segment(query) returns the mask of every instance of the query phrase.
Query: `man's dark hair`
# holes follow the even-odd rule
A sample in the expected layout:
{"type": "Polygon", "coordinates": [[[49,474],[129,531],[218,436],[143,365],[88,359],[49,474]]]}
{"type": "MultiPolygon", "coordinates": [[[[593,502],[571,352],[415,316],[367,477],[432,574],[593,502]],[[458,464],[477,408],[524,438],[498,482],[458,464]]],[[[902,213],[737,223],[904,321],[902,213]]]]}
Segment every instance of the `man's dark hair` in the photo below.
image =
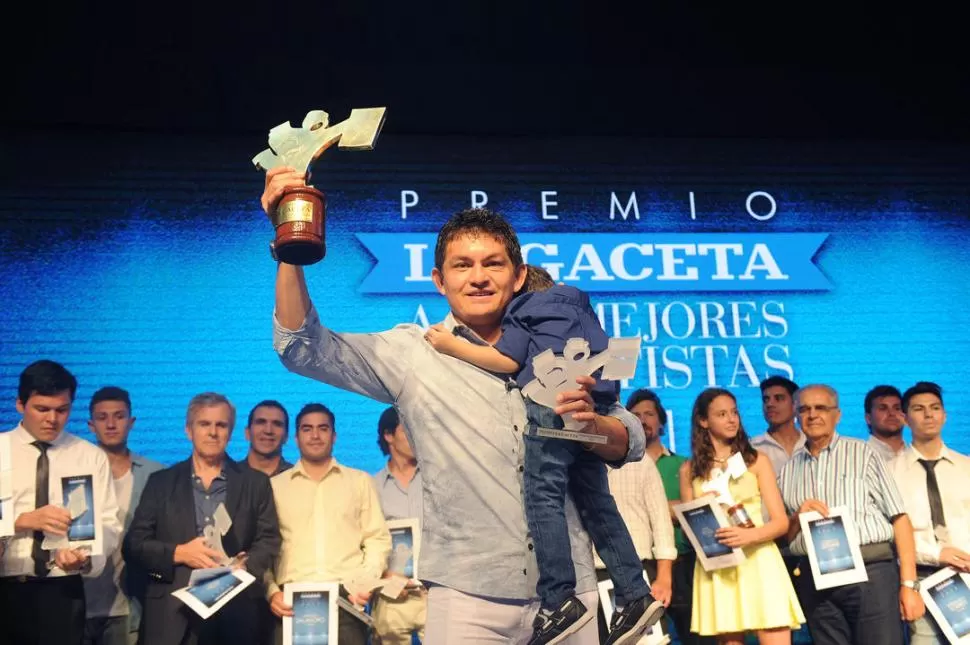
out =
{"type": "Polygon", "coordinates": [[[129,394],[125,389],[115,386],[105,386],[96,391],[92,397],[89,406],[89,415],[93,420],[95,406],[99,403],[107,401],[111,401],[124,403],[130,417],[132,408],[129,394]]]}
{"type": "Polygon", "coordinates": [[[283,413],[284,419],[284,431],[288,433],[289,427],[289,418],[288,413],[284,406],[279,402],[275,400],[263,400],[255,405],[251,410],[248,416],[247,424],[247,428],[251,427],[256,410],[261,407],[270,407],[278,409],[283,413]]]}
{"type": "Polygon", "coordinates": [[[18,388],[18,400],[25,405],[31,395],[52,396],[66,390],[70,391],[70,398],[73,403],[77,388],[77,380],[64,366],[59,363],[49,360],[39,360],[27,366],[20,374],[18,388]]]}
{"type": "MultiPolygon", "coordinates": [[[[866,395],[864,401],[864,409],[866,414],[871,414],[875,399],[890,396],[902,399],[902,395],[896,387],[889,385],[878,385],[871,389],[866,395]]],[[[903,407],[905,411],[905,405],[903,407]]]]}
{"type": "Polygon", "coordinates": [[[518,293],[528,293],[545,291],[555,286],[555,282],[547,270],[541,267],[530,265],[526,265],[527,270],[525,280],[522,287],[518,293]]]}
{"type": "Polygon", "coordinates": [[[941,406],[944,406],[941,386],[935,383],[926,381],[920,381],[905,391],[901,398],[903,411],[908,412],[909,403],[912,397],[921,394],[931,394],[937,397],[940,401],[941,406]]]}
{"type": "Polygon", "coordinates": [[[763,394],[768,388],[780,386],[786,389],[790,396],[794,396],[794,393],[799,389],[797,384],[788,378],[782,376],[776,375],[767,378],[760,383],[760,389],[763,394]]]}
{"type": "Polygon", "coordinates": [[[521,248],[516,233],[503,216],[485,208],[470,208],[457,213],[450,218],[440,230],[437,239],[435,250],[435,267],[442,272],[448,244],[458,237],[470,234],[484,234],[495,238],[503,244],[514,267],[518,268],[522,263],[521,248]]]}
{"type": "MultiPolygon", "coordinates": [[[[643,388],[634,391],[628,398],[625,406],[627,410],[633,410],[631,409],[644,401],[649,401],[654,403],[661,426],[665,427],[668,421],[668,416],[666,411],[662,404],[658,395],[649,389],[643,388]]],[[[661,435],[665,432],[661,431],[661,435]]]]}
{"type": "Polygon", "coordinates": [[[320,403],[308,403],[301,408],[296,417],[295,426],[296,431],[299,432],[301,421],[304,416],[311,413],[323,413],[329,416],[333,432],[336,433],[335,415],[328,407],[320,403]]]}
{"type": "Polygon", "coordinates": [[[378,426],[378,444],[382,454],[386,456],[390,453],[388,444],[385,435],[393,433],[400,423],[398,411],[392,406],[383,411],[379,419],[378,426]]]}

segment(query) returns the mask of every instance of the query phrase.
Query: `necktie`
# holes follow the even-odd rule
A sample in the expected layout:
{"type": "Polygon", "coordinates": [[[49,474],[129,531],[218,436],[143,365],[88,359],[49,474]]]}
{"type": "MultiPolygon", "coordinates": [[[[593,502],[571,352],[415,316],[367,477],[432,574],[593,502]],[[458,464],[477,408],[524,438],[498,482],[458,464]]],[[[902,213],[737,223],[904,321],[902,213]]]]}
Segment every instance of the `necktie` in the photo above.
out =
{"type": "Polygon", "coordinates": [[[935,471],[936,466],[940,460],[928,460],[920,459],[919,461],[926,471],[927,489],[931,514],[931,518],[934,528],[946,526],[944,513],[940,491],[935,471]]]}
{"type": "MultiPolygon", "coordinates": [[[[35,510],[49,504],[49,462],[47,451],[51,444],[39,440],[32,443],[40,452],[36,465],[35,492],[35,510]]],[[[46,577],[48,572],[49,552],[43,549],[41,545],[44,539],[44,531],[34,531],[33,537],[32,556],[34,563],[34,569],[36,577],[46,577]]]]}

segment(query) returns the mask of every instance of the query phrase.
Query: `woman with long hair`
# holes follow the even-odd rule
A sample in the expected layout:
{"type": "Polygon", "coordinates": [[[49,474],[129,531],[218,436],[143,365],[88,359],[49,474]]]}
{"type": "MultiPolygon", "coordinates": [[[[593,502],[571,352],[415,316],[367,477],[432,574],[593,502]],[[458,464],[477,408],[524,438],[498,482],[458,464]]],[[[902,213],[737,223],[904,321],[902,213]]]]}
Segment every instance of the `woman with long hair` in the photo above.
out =
{"type": "Polygon", "coordinates": [[[805,620],[780,552],[774,541],[788,531],[788,519],[770,460],[750,445],[738,414],[736,398],[726,389],[710,388],[701,393],[694,403],[691,424],[692,459],[683,464],[680,471],[682,501],[686,502],[708,494],[702,490],[704,484],[727,470],[728,461],[734,454],[740,454],[747,468],[742,475],[729,481],[729,490],[734,502],[742,504],[750,520],[747,526],[733,526],[719,529],[715,534],[719,542],[729,547],[742,549],[746,557],[738,566],[706,572],[698,561],[695,567],[691,630],[703,636],[716,636],[722,645],[742,645],[746,633],[755,632],[761,645],[790,645],[792,629],[797,629],[805,620]],[[767,510],[768,522],[763,522],[762,503],[767,510]]]}

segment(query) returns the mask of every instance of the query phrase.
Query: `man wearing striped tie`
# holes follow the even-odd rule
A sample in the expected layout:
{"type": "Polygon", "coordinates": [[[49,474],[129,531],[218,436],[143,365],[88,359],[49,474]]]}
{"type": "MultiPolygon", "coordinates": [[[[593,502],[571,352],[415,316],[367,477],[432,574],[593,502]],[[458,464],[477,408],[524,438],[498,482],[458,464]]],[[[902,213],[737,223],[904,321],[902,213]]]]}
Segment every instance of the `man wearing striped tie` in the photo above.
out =
{"type": "Polygon", "coordinates": [[[796,394],[796,412],[807,441],[805,446],[794,453],[780,474],[779,483],[790,521],[789,538],[792,553],[803,557],[795,585],[815,645],[904,645],[901,620],[912,621],[922,616],[924,607],[918,590],[913,529],[896,486],[888,474],[881,458],[863,441],[840,436],[836,429],[841,417],[838,394],[828,385],[803,386],[796,394]],[[862,554],[869,581],[820,590],[816,589],[807,558],[804,537],[800,533],[799,514],[814,511],[827,515],[831,507],[847,507],[859,533],[862,554]]]}

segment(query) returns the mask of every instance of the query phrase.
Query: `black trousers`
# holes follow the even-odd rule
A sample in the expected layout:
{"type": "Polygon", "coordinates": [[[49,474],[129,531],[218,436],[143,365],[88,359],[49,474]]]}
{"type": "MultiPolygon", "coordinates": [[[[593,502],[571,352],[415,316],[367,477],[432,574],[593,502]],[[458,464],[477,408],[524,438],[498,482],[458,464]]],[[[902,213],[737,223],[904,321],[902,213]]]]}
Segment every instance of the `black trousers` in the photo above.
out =
{"type": "Polygon", "coordinates": [[[62,577],[30,578],[20,577],[0,578],[0,645],[82,645],[85,625],[85,601],[83,583],[80,575],[70,575],[62,577]]]}
{"type": "Polygon", "coordinates": [[[690,631],[692,607],[694,573],[696,558],[694,551],[679,555],[673,566],[673,573],[672,577],[673,585],[671,604],[667,611],[668,620],[672,624],[680,642],[684,645],[712,645],[716,644],[716,638],[708,636],[701,636],[690,631]]]}
{"type": "Polygon", "coordinates": [[[250,593],[251,589],[248,589],[231,600],[214,615],[207,620],[200,617],[187,607],[180,607],[179,610],[189,615],[189,627],[182,641],[183,645],[262,645],[257,599],[250,593]]]}
{"type": "Polygon", "coordinates": [[[810,565],[804,558],[799,566],[801,575],[794,578],[796,592],[807,620],[814,645],[904,645],[903,626],[899,610],[899,568],[894,560],[865,564],[869,581],[818,591],[815,587],[810,565]]]}

